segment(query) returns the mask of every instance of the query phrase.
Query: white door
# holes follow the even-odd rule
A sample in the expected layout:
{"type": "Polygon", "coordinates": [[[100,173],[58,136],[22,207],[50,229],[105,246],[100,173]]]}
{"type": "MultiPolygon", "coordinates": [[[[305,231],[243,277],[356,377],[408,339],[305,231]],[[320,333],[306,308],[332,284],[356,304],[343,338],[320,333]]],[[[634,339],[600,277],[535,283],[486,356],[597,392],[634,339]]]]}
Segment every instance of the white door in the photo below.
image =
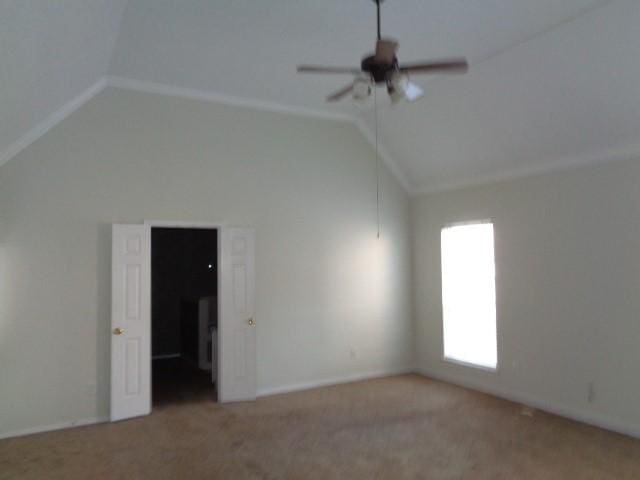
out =
{"type": "Polygon", "coordinates": [[[218,327],[219,343],[219,354],[218,393],[220,402],[254,400],[256,396],[256,328],[254,314],[254,300],[255,268],[254,264],[255,240],[254,230],[246,228],[222,228],[221,242],[220,315],[218,327]]]}
{"type": "Polygon", "coordinates": [[[151,333],[150,310],[150,228],[146,225],[113,225],[112,238],[112,303],[111,344],[111,421],[149,414],[151,410],[151,362],[150,347],[151,333]]]}

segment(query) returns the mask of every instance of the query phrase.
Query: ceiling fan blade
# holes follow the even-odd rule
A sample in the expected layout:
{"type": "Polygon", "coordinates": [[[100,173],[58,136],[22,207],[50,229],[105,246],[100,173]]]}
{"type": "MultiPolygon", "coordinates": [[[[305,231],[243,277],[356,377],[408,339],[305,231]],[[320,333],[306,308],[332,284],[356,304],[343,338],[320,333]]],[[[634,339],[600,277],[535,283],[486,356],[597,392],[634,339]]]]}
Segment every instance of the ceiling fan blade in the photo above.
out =
{"type": "Polygon", "coordinates": [[[423,89],[417,85],[411,82],[408,82],[405,91],[405,97],[408,102],[413,102],[421,98],[424,94],[423,89]]]}
{"type": "Polygon", "coordinates": [[[393,39],[388,38],[378,40],[376,44],[375,62],[380,65],[389,65],[393,64],[396,57],[396,52],[399,45],[397,41],[393,39]]]}
{"type": "Polygon", "coordinates": [[[354,87],[353,83],[350,84],[340,89],[328,96],[326,100],[329,102],[335,102],[340,100],[346,96],[353,91],[354,87]]]}
{"type": "Polygon", "coordinates": [[[403,64],[399,66],[399,71],[414,74],[462,74],[468,72],[468,62],[463,57],[458,59],[450,59],[419,63],[403,64]]]}
{"type": "Polygon", "coordinates": [[[349,67],[332,66],[310,65],[299,65],[297,68],[297,72],[302,73],[313,73],[336,74],[345,74],[356,75],[362,72],[359,68],[349,67]]]}

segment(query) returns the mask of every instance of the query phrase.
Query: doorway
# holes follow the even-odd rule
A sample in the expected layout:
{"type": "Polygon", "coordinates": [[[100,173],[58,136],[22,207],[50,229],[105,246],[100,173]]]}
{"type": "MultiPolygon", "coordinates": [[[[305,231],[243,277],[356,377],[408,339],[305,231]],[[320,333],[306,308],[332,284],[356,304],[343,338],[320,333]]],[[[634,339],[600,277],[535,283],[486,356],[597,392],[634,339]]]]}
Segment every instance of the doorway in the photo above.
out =
{"type": "MultiPolygon", "coordinates": [[[[165,222],[146,222],[142,224],[113,224],[112,235],[111,381],[110,419],[114,421],[150,414],[152,406],[152,390],[151,249],[152,229],[158,227],[182,229],[202,229],[216,231],[217,321],[217,342],[211,341],[212,379],[215,383],[218,402],[248,401],[256,399],[256,320],[254,315],[255,295],[255,230],[249,227],[232,227],[199,223],[165,222]]],[[[179,353],[182,358],[183,348],[181,341],[179,353]]]]}
{"type": "Polygon", "coordinates": [[[216,401],[218,318],[218,229],[209,228],[187,228],[151,227],[151,337],[152,407],[156,408],[171,404],[216,401]]]}

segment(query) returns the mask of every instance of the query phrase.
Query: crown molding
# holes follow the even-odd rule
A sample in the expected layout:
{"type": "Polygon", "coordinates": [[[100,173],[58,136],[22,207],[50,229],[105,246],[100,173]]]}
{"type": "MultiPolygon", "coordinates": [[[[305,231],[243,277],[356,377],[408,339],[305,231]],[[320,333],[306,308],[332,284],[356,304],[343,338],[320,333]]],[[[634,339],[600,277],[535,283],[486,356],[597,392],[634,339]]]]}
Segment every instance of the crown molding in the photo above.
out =
{"type": "MultiPolygon", "coordinates": [[[[347,114],[293,106],[271,102],[266,102],[251,98],[232,96],[208,91],[204,91],[114,76],[106,76],[106,82],[107,86],[128,90],[190,99],[207,102],[254,109],[262,111],[272,112],[351,123],[355,126],[358,131],[373,148],[376,144],[375,136],[361,117],[347,114]]],[[[412,193],[409,183],[397,163],[383,146],[378,141],[378,152],[381,160],[397,179],[408,194],[412,193]]]]}
{"type": "MultiPolygon", "coordinates": [[[[0,166],[5,164],[102,91],[105,87],[110,86],[123,89],[191,99],[273,112],[351,123],[374,149],[376,144],[375,135],[363,119],[357,116],[291,106],[245,98],[231,96],[118,77],[108,76],[102,78],[39,123],[0,153],[0,166]]],[[[396,178],[408,194],[414,196],[428,195],[476,187],[566,170],[618,161],[630,160],[640,158],[640,144],[634,145],[624,148],[611,149],[588,155],[569,156],[547,165],[533,165],[491,174],[480,175],[470,179],[440,184],[422,189],[413,188],[399,165],[378,140],[378,154],[384,164],[396,178]]]]}
{"type": "Polygon", "coordinates": [[[375,151],[377,143],[377,153],[384,164],[391,172],[409,195],[414,195],[415,192],[402,170],[393,158],[379,140],[376,142],[375,134],[362,118],[358,117],[354,117],[353,122],[357,129],[375,151]]]}
{"type": "Polygon", "coordinates": [[[19,138],[0,153],[0,166],[5,164],[14,157],[45,134],[55,126],[98,94],[107,86],[106,78],[102,78],[85,90],[73,99],[65,104],[32,128],[25,134],[19,138]]]}
{"type": "Polygon", "coordinates": [[[547,174],[570,170],[622,161],[628,161],[640,158],[640,143],[623,148],[610,149],[587,155],[568,156],[546,165],[532,165],[493,174],[480,175],[473,178],[457,182],[443,183],[436,186],[414,191],[414,195],[429,195],[477,187],[531,177],[541,176],[547,174]]]}
{"type": "MultiPolygon", "coordinates": [[[[106,86],[128,90],[176,97],[272,112],[351,123],[372,147],[376,146],[375,135],[361,117],[341,113],[298,107],[246,98],[227,95],[114,76],[105,76],[38,124],[0,153],[0,166],[6,163],[45,134],[55,126],[81,107],[103,90],[106,86]]],[[[397,163],[385,148],[378,141],[378,154],[383,163],[397,179],[408,194],[414,193],[406,177],[397,163]]]]}
{"type": "Polygon", "coordinates": [[[307,117],[347,122],[353,121],[351,116],[344,113],[326,111],[324,110],[293,106],[274,102],[267,102],[246,97],[233,96],[214,92],[181,87],[158,83],[139,80],[116,76],[106,76],[107,86],[129,90],[196,100],[207,102],[254,109],[263,111],[296,115],[307,117]]]}

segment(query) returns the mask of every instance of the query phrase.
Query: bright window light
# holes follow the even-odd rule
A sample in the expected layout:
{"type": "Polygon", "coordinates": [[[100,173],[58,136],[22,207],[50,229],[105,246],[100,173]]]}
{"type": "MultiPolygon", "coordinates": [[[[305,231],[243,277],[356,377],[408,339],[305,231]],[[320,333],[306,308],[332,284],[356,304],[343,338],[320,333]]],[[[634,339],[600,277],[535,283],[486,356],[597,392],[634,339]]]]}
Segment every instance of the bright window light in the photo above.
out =
{"type": "Polygon", "coordinates": [[[445,227],[441,232],[442,278],[443,330],[444,355],[446,359],[490,369],[497,369],[497,350],[494,246],[493,223],[475,223],[445,227]]]}

